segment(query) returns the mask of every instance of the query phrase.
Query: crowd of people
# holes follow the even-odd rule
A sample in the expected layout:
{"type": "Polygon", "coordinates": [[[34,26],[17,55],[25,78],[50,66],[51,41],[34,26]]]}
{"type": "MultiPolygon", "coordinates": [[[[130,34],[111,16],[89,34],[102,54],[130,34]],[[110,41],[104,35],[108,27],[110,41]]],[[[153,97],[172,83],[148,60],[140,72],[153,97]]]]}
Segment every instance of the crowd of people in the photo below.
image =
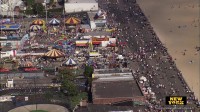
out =
{"type": "MultiPolygon", "coordinates": [[[[194,108],[194,105],[197,101],[193,93],[190,89],[182,76],[182,74],[177,68],[173,58],[168,54],[167,49],[159,39],[155,33],[152,27],[142,11],[138,5],[135,0],[117,0],[117,2],[114,0],[99,0],[100,7],[106,11],[108,18],[107,17],[108,26],[117,29],[112,35],[118,39],[119,53],[125,57],[128,57],[127,60],[129,64],[128,67],[134,71],[134,76],[137,80],[142,76],[147,77],[149,85],[156,94],[157,101],[151,104],[149,112],[154,112],[159,111],[165,108],[165,96],[187,96],[188,100],[188,106],[194,108]]],[[[43,50],[40,52],[47,52],[49,46],[60,45],[62,46],[63,43],[54,43],[60,39],[64,39],[62,31],[66,29],[64,25],[56,26],[51,26],[47,26],[48,31],[37,31],[36,34],[26,41],[24,46],[36,45],[31,47],[37,47],[39,48],[32,48],[25,51],[30,52],[37,52],[37,49],[42,49],[38,46],[42,46],[43,50]]],[[[34,57],[24,57],[19,59],[20,63],[26,62],[28,61],[33,62],[34,65],[41,68],[48,67],[54,68],[54,66],[63,66],[59,64],[66,61],[66,57],[70,57],[77,58],[79,54],[75,54],[75,46],[70,47],[71,51],[62,49],[66,56],[59,59],[60,60],[51,59],[47,60],[42,58],[34,57]]],[[[92,65],[96,68],[107,68],[113,63],[117,63],[117,61],[113,61],[115,51],[106,49],[109,54],[102,50],[102,57],[91,61],[94,63],[92,65]],[[101,62],[103,64],[97,64],[101,62]]],[[[82,51],[83,57],[87,57],[85,51],[89,50],[85,47],[82,51]]],[[[76,35],[73,33],[68,33],[69,36],[67,41],[70,43],[70,36],[74,37],[76,35]]],[[[31,33],[28,29],[25,33],[31,33]]],[[[180,108],[179,111],[183,111],[180,108]]],[[[86,61],[86,59],[83,60],[86,61]]]]}
{"type": "MultiPolygon", "coordinates": [[[[181,72],[177,68],[175,63],[171,56],[168,54],[167,49],[159,39],[153,30],[153,28],[141,10],[138,4],[135,3],[135,1],[123,0],[118,0],[118,2],[114,2],[113,0],[107,0],[105,4],[99,5],[108,12],[109,17],[109,21],[112,25],[118,29],[115,33],[116,37],[119,39],[119,43],[126,43],[121,47],[123,48],[122,53],[123,55],[127,55],[131,58],[129,59],[131,68],[135,70],[135,77],[138,78],[141,76],[144,76],[148,78],[150,85],[151,89],[156,93],[157,101],[158,101],[156,105],[160,107],[165,108],[165,96],[187,96],[188,100],[188,104],[194,109],[194,105],[197,101],[195,98],[194,93],[190,90],[183,77],[181,72]]],[[[154,110],[150,111],[157,111],[154,104],[154,110]]],[[[185,109],[180,109],[177,111],[182,111],[185,109]]]]}

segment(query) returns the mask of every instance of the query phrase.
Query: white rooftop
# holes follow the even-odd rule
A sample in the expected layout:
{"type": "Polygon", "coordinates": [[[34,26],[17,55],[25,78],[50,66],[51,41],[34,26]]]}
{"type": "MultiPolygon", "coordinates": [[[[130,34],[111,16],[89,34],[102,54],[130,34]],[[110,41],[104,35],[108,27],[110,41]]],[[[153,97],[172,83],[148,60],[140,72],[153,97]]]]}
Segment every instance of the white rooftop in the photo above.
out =
{"type": "Polygon", "coordinates": [[[97,3],[99,1],[97,0],[68,0],[68,3],[97,3]]]}

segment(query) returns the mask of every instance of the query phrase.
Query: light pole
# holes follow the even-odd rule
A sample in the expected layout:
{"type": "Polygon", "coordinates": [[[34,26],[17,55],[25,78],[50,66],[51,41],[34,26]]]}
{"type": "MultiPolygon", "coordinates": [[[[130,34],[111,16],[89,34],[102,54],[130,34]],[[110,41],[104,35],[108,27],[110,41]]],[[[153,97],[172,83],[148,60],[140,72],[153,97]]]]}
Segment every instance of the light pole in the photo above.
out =
{"type": "Polygon", "coordinates": [[[47,0],[44,0],[46,13],[46,24],[48,22],[47,19],[47,0]]]}
{"type": "Polygon", "coordinates": [[[64,22],[64,27],[63,25],[64,29],[64,35],[66,35],[66,31],[65,20],[66,22],[65,17],[65,6],[63,9],[64,22]]]}
{"type": "Polygon", "coordinates": [[[35,89],[34,93],[35,101],[36,109],[37,111],[37,107],[36,94],[36,76],[35,74],[34,81],[34,89],[35,89]]]}
{"type": "Polygon", "coordinates": [[[23,14],[22,18],[23,16],[23,24],[25,27],[24,23],[24,19],[25,15],[26,7],[24,7],[23,14]]]}

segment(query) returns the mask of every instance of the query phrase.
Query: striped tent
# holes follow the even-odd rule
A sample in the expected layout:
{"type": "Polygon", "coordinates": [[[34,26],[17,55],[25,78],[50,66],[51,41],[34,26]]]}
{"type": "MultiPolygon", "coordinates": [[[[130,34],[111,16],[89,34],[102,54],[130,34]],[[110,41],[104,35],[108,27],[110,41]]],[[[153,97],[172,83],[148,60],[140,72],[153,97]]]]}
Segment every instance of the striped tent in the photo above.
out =
{"type": "Polygon", "coordinates": [[[49,21],[49,24],[53,25],[57,25],[60,24],[60,21],[54,18],[53,19],[49,21]]]}
{"type": "Polygon", "coordinates": [[[69,17],[71,18],[66,19],[65,23],[71,25],[75,25],[80,23],[81,21],[77,18],[73,17],[69,17]]]}
{"type": "Polygon", "coordinates": [[[32,25],[30,28],[31,31],[36,31],[41,29],[42,28],[38,25],[32,25]]]}
{"type": "Polygon", "coordinates": [[[41,19],[37,19],[33,21],[32,24],[35,25],[44,25],[45,23],[45,21],[41,19]]]}
{"type": "Polygon", "coordinates": [[[47,56],[46,57],[56,58],[61,57],[63,57],[65,54],[62,52],[56,49],[53,49],[43,55],[47,56]]]}
{"type": "Polygon", "coordinates": [[[29,61],[21,63],[21,67],[33,67],[34,66],[32,62],[29,61]]]}
{"type": "Polygon", "coordinates": [[[71,66],[77,65],[77,64],[73,59],[69,58],[68,61],[65,62],[64,65],[71,66]]]}

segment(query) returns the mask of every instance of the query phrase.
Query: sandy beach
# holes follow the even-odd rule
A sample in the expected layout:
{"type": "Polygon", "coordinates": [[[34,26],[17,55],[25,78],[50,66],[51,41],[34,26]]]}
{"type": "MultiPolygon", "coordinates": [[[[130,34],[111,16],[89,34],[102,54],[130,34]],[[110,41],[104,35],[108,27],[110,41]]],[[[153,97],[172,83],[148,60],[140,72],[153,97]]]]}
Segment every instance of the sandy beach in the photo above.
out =
{"type": "Polygon", "coordinates": [[[198,19],[199,15],[199,4],[198,0],[137,0],[137,2],[149,20],[154,29],[154,30],[162,42],[167,48],[169,53],[173,58],[174,59],[179,70],[180,70],[189,86],[195,94],[195,95],[200,101],[200,58],[199,51],[194,47],[199,46],[200,41],[199,36],[199,26],[200,19],[198,19]]]}

